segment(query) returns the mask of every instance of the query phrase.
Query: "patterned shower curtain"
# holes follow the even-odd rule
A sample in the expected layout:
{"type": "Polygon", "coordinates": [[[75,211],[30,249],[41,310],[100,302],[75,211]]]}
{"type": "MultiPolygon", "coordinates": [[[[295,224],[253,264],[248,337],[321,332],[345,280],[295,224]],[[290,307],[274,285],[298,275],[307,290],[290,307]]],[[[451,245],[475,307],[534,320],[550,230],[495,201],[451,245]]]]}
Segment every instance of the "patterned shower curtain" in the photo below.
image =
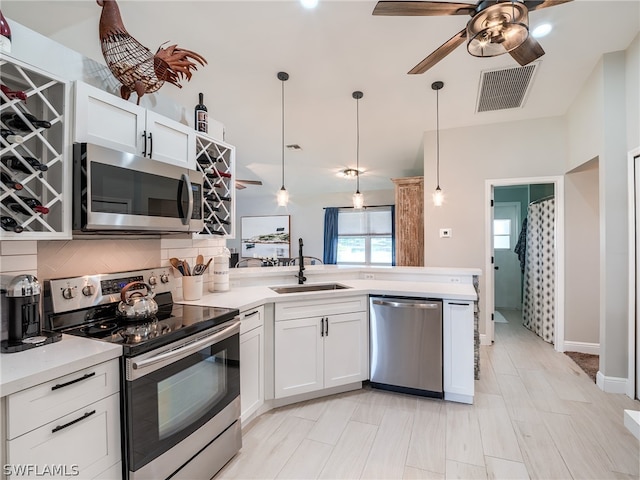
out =
{"type": "Polygon", "coordinates": [[[523,322],[524,326],[535,333],[547,342],[554,344],[555,306],[555,240],[554,235],[555,213],[555,198],[551,198],[532,203],[528,206],[524,279],[523,322]]]}

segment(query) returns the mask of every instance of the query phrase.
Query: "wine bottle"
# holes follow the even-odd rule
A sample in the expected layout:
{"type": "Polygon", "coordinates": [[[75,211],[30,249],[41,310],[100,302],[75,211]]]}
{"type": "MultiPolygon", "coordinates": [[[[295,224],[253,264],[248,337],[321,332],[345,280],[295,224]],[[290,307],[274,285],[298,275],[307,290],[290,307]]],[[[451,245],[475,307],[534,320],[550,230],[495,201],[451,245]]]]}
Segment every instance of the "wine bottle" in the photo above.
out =
{"type": "Polygon", "coordinates": [[[207,133],[208,131],[208,114],[207,107],[203,103],[203,93],[199,93],[199,103],[195,107],[195,129],[200,132],[207,133]]]}
{"type": "Polygon", "coordinates": [[[215,219],[218,223],[226,225],[230,225],[230,221],[223,219],[217,216],[214,216],[215,219]]]}
{"type": "Polygon", "coordinates": [[[231,201],[231,197],[227,196],[218,196],[218,199],[222,201],[231,201]]]}
{"type": "Polygon", "coordinates": [[[23,227],[18,224],[14,218],[7,216],[0,216],[0,224],[3,229],[7,231],[12,231],[16,233],[20,233],[24,230],[23,227]]]}
{"type": "Polygon", "coordinates": [[[220,211],[220,209],[219,207],[215,207],[211,205],[209,205],[205,208],[208,210],[213,211],[211,212],[216,212],[220,211]]]}
{"type": "Polygon", "coordinates": [[[5,141],[10,144],[19,144],[24,142],[24,138],[21,136],[16,134],[11,130],[3,128],[1,129],[0,130],[0,134],[5,141]]]}
{"type": "Polygon", "coordinates": [[[34,212],[44,214],[49,213],[49,208],[42,205],[40,201],[34,198],[30,197],[19,196],[20,200],[22,200],[33,212],[31,212],[24,208],[24,206],[13,199],[10,198],[4,201],[5,205],[9,208],[15,212],[20,213],[26,215],[30,215],[34,212]]]}
{"type": "Polygon", "coordinates": [[[32,131],[31,125],[36,128],[51,128],[51,123],[45,120],[41,120],[30,114],[23,112],[22,115],[26,118],[29,123],[25,122],[17,113],[6,112],[0,116],[0,120],[9,128],[22,132],[28,132],[32,131]]]}
{"type": "Polygon", "coordinates": [[[27,100],[27,96],[25,92],[24,91],[12,90],[6,86],[1,84],[0,85],[0,89],[5,95],[9,100],[18,99],[25,101],[27,100]]]}
{"type": "Polygon", "coordinates": [[[9,25],[5,18],[0,9],[0,52],[7,53],[7,54],[11,53],[11,30],[9,25]]]}
{"type": "Polygon", "coordinates": [[[0,175],[0,180],[2,183],[15,190],[21,190],[23,189],[23,185],[13,179],[7,174],[5,172],[1,172],[0,175]]]}
{"type": "Polygon", "coordinates": [[[230,173],[219,171],[211,167],[209,167],[204,170],[206,176],[212,178],[222,177],[227,178],[231,178],[232,176],[230,173]]]}
{"type": "MultiPolygon", "coordinates": [[[[29,167],[25,166],[23,162],[16,156],[6,156],[1,158],[1,162],[10,169],[24,173],[30,174],[32,171],[29,167]]],[[[42,163],[35,158],[31,157],[22,157],[31,167],[35,171],[48,171],[48,166],[42,163]]]]}

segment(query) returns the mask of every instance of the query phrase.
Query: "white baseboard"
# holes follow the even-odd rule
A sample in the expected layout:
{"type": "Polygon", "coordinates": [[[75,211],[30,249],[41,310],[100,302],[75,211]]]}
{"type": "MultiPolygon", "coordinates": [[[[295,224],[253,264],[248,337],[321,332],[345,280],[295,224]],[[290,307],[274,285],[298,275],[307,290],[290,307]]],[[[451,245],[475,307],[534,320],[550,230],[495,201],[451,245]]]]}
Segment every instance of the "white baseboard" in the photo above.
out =
{"type": "Polygon", "coordinates": [[[570,351],[583,353],[595,355],[599,355],[600,344],[596,343],[578,342],[564,340],[564,352],[570,351]]]}
{"type": "Polygon", "coordinates": [[[491,341],[489,341],[488,336],[485,334],[480,334],[480,344],[483,345],[491,345],[491,341]]]}
{"type": "Polygon", "coordinates": [[[596,375],[596,385],[603,391],[607,393],[626,394],[627,386],[627,379],[619,377],[610,377],[604,376],[599,370],[596,375]]]}
{"type": "Polygon", "coordinates": [[[624,424],[629,431],[640,441],[640,411],[624,410],[624,424]]]}

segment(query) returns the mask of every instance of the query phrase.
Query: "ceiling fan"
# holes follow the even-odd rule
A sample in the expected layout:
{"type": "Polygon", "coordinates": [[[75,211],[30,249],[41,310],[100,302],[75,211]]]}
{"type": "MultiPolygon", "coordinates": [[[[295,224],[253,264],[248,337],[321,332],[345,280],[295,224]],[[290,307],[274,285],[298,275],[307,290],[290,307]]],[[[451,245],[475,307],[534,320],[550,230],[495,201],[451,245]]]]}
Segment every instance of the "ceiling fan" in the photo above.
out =
{"type": "Polygon", "coordinates": [[[262,181],[258,180],[246,180],[239,179],[235,180],[235,188],[239,190],[247,188],[247,185],[257,185],[261,186],[262,185],[262,181]]]}
{"type": "Polygon", "coordinates": [[[398,16],[427,16],[468,15],[472,17],[464,28],[414,67],[408,74],[420,74],[432,67],[466,40],[468,53],[478,57],[490,57],[508,53],[522,66],[526,65],[545,54],[540,44],[528,33],[528,12],[567,3],[573,0],[481,0],[476,4],[430,1],[390,1],[380,0],[374,9],[373,15],[398,16]]]}

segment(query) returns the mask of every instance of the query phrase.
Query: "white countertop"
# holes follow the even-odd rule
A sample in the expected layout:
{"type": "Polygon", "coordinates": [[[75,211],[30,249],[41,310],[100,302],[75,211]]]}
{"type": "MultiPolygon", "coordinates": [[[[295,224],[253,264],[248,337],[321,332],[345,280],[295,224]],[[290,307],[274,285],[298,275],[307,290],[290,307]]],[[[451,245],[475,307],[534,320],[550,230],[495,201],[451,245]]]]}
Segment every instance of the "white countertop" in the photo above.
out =
{"type": "MultiPolygon", "coordinates": [[[[199,301],[180,301],[180,303],[198,305],[223,307],[244,310],[267,303],[306,300],[316,298],[361,295],[387,295],[408,296],[466,301],[474,301],[478,298],[473,285],[468,284],[379,280],[345,279],[335,282],[350,287],[346,289],[280,294],[272,290],[267,286],[232,287],[226,292],[205,293],[199,301]]],[[[314,282],[308,282],[304,285],[310,285],[314,282]]]]}
{"type": "Polygon", "coordinates": [[[0,354],[0,398],[8,395],[74,372],[121,356],[123,351],[121,346],[75,336],[63,335],[60,341],[31,349],[21,352],[0,354]]]}

